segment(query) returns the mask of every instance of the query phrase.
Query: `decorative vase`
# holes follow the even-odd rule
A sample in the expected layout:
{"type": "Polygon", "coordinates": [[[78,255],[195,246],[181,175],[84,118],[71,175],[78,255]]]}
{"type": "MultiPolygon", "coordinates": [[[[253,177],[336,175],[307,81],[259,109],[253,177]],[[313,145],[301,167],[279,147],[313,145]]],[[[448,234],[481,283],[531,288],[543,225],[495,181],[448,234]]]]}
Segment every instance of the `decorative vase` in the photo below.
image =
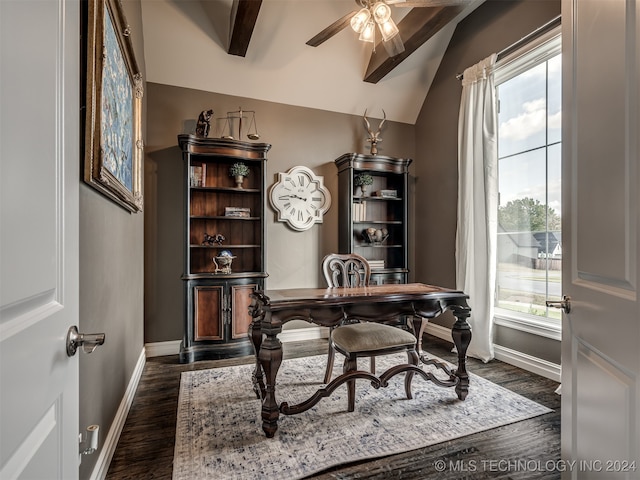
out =
{"type": "Polygon", "coordinates": [[[239,188],[243,188],[243,186],[244,176],[240,175],[236,175],[235,178],[236,187],[239,188]]]}
{"type": "Polygon", "coordinates": [[[360,185],[360,196],[364,197],[365,195],[366,197],[367,187],[366,185],[360,185]]]}

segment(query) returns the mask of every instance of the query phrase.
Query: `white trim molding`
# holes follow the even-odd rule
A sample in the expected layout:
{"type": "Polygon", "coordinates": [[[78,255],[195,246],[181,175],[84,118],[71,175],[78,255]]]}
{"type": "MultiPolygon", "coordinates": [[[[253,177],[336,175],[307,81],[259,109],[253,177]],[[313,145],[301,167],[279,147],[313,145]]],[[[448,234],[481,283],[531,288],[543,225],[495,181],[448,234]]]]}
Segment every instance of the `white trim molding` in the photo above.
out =
{"type": "Polygon", "coordinates": [[[317,339],[329,339],[329,327],[316,327],[297,328],[295,329],[283,330],[278,337],[284,343],[298,341],[303,341],[317,339]]]}
{"type": "Polygon", "coordinates": [[[506,363],[516,366],[525,370],[539,375],[557,382],[561,382],[561,366],[543,359],[526,354],[509,348],[494,344],[495,358],[506,363]]]}
{"type": "MultiPolygon", "coordinates": [[[[494,344],[494,353],[496,359],[517,367],[555,381],[560,382],[561,374],[561,366],[545,360],[518,351],[494,344]]],[[[429,323],[426,328],[425,332],[436,337],[453,343],[451,336],[451,329],[437,324],[429,323]]]]}
{"type": "Polygon", "coordinates": [[[145,349],[143,348],[128,384],[128,385],[101,449],[98,459],[89,480],[105,480],[110,463],[112,459],[135,395],[146,362],[145,349]]]}
{"type": "MultiPolygon", "coordinates": [[[[328,338],[329,336],[329,328],[325,327],[308,327],[306,328],[297,328],[282,331],[278,336],[281,342],[285,343],[289,342],[328,338]]],[[[145,344],[146,358],[170,355],[179,355],[181,340],[170,341],[149,343],[145,344]]]]}
{"type": "Polygon", "coordinates": [[[169,341],[149,343],[145,343],[145,349],[146,357],[149,358],[161,356],[175,355],[179,355],[181,340],[176,340],[174,341],[169,341]]]}

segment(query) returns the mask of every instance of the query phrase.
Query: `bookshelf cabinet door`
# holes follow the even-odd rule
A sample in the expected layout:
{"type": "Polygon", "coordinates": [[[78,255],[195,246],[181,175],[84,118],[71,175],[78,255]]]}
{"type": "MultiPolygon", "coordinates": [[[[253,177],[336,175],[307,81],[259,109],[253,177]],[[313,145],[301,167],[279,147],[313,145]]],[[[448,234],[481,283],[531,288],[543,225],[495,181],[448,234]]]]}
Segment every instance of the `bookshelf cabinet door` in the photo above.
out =
{"type": "Polygon", "coordinates": [[[258,286],[257,284],[249,284],[247,285],[231,285],[230,290],[230,295],[232,304],[231,311],[232,319],[231,323],[232,329],[232,339],[246,338],[252,318],[249,314],[248,310],[251,303],[251,299],[250,294],[255,291],[258,286]]]}
{"type": "Polygon", "coordinates": [[[194,289],[194,341],[213,340],[223,340],[224,330],[224,320],[223,307],[224,295],[223,286],[196,286],[194,289]]]}

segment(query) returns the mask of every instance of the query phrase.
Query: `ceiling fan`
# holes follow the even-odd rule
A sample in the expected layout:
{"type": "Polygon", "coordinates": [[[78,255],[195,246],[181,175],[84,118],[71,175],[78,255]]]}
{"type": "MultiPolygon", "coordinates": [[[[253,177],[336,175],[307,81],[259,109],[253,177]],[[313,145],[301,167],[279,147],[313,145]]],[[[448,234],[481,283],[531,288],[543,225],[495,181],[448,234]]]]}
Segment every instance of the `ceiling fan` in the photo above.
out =
{"type": "Polygon", "coordinates": [[[373,43],[375,53],[376,37],[376,24],[382,37],[382,42],[390,57],[396,56],[405,50],[397,25],[391,18],[391,6],[412,8],[419,7],[444,7],[468,4],[469,0],[354,0],[360,9],[348,13],[333,23],[305,43],[308,45],[317,47],[350,25],[356,33],[360,33],[359,40],[373,43]]]}

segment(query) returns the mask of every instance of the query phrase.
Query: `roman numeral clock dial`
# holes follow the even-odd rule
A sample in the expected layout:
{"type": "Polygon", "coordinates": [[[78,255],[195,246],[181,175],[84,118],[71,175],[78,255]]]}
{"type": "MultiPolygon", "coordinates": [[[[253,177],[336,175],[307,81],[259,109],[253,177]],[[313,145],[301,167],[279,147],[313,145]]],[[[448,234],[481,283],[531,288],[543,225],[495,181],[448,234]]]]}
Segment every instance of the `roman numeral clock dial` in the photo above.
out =
{"type": "Polygon", "coordinates": [[[288,172],[278,172],[276,181],[271,188],[269,197],[271,205],[276,212],[278,221],[288,223],[290,227],[297,231],[303,231],[309,229],[316,223],[322,223],[324,214],[331,206],[331,196],[329,191],[324,185],[322,176],[316,176],[311,169],[303,166],[292,167],[288,172]]]}

